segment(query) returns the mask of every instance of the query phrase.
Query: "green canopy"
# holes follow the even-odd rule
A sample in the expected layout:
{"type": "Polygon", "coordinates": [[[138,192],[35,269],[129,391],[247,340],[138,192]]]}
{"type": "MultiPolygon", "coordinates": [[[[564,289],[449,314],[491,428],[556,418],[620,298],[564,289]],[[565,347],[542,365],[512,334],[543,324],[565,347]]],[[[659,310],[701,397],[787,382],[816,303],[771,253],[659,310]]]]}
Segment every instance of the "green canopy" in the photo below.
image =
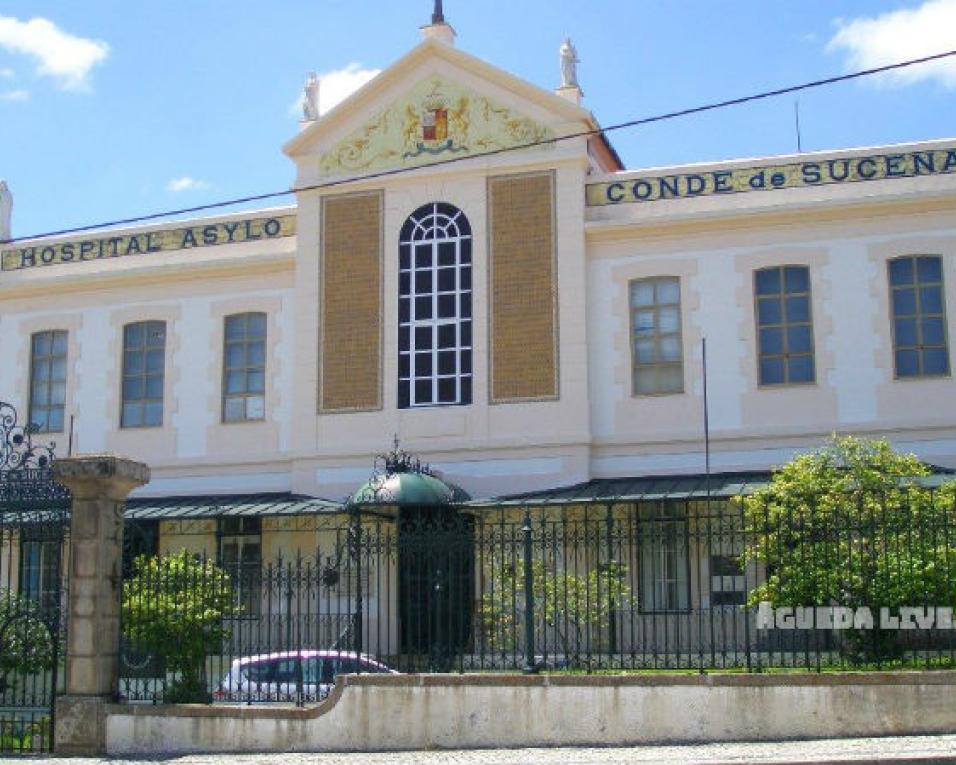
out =
{"type": "Polygon", "coordinates": [[[462,489],[454,484],[448,483],[433,475],[422,472],[393,472],[373,476],[353,493],[349,500],[349,504],[361,506],[433,507],[464,503],[470,500],[470,496],[462,489]]]}

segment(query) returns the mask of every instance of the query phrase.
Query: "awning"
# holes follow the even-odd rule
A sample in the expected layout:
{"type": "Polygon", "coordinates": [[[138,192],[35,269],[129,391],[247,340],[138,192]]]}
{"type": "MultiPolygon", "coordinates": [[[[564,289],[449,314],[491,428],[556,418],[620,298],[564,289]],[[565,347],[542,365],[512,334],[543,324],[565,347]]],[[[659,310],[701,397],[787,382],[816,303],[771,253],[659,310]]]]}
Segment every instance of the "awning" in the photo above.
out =
{"type": "Polygon", "coordinates": [[[465,504],[471,497],[462,489],[456,485],[424,472],[395,472],[374,476],[350,496],[349,503],[359,507],[390,506],[399,507],[438,507],[465,504]]]}
{"type": "MultiPolygon", "coordinates": [[[[472,501],[461,505],[466,508],[485,509],[501,507],[528,507],[639,502],[644,501],[721,499],[752,494],[770,483],[772,473],[768,471],[734,472],[712,474],[709,478],[704,474],[595,479],[585,482],[557,488],[472,501]]],[[[930,475],[901,480],[929,489],[934,489],[954,480],[954,471],[929,464],[934,472],[930,475]]]]}
{"type": "Polygon", "coordinates": [[[704,499],[709,496],[722,499],[751,493],[767,485],[772,477],[770,472],[713,473],[709,479],[703,474],[599,479],[553,489],[510,495],[465,503],[466,507],[476,508],[586,504],[604,504],[622,502],[704,499]]]}
{"type": "Polygon", "coordinates": [[[127,503],[125,518],[129,520],[155,520],[228,517],[233,516],[258,517],[327,514],[342,512],[342,504],[333,501],[289,493],[271,494],[261,494],[146,498],[131,498],[127,503]]]}

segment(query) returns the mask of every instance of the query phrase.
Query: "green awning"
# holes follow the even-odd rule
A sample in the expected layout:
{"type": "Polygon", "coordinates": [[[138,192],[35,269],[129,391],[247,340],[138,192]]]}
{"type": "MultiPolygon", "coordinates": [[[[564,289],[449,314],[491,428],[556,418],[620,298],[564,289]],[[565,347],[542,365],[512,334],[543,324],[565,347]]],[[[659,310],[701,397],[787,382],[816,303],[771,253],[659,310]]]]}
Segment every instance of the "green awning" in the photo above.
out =
{"type": "MultiPolygon", "coordinates": [[[[487,509],[499,507],[554,506],[585,504],[601,504],[667,500],[700,500],[708,498],[720,499],[749,495],[768,485],[773,474],[769,471],[714,473],[708,478],[705,474],[597,479],[562,487],[467,502],[462,506],[477,509],[487,509]]],[[[927,489],[934,489],[956,478],[952,471],[931,466],[937,473],[912,479],[913,483],[927,489]]]]}
{"type": "Polygon", "coordinates": [[[235,516],[258,517],[301,515],[332,514],[343,511],[342,504],[328,500],[289,493],[263,494],[145,498],[131,498],[127,503],[125,518],[132,520],[158,520],[196,518],[211,518],[235,516]]]}
{"type": "Polygon", "coordinates": [[[768,484],[771,477],[771,472],[714,473],[709,479],[704,474],[596,479],[581,483],[547,490],[510,495],[467,503],[467,507],[482,508],[508,506],[530,506],[615,503],[620,502],[703,499],[708,496],[722,499],[751,493],[768,484]]]}

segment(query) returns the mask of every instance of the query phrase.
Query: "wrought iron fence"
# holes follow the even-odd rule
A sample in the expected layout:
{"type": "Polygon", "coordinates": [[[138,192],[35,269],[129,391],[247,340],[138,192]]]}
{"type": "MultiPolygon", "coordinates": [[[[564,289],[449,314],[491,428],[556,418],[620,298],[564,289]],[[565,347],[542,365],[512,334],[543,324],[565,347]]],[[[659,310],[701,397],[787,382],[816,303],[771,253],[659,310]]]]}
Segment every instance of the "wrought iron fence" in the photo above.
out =
{"type": "Polygon", "coordinates": [[[160,547],[168,552],[186,548],[178,568],[158,565],[159,558],[141,557],[124,584],[125,671],[119,694],[129,700],[157,702],[181,697],[186,674],[204,697],[237,702],[314,700],[326,694],[336,673],[348,671],[455,672],[510,671],[759,671],[905,667],[948,668],[956,663],[956,632],[946,613],[956,605],[956,512],[952,493],[912,490],[850,513],[812,512],[783,514],[771,507],[745,507],[734,501],[666,501],[542,508],[500,508],[471,513],[452,508],[360,511],[321,518],[292,532],[261,523],[236,552],[225,535],[160,534],[160,547]]]}
{"type": "Polygon", "coordinates": [[[33,428],[17,424],[17,413],[12,405],[0,401],[0,753],[13,755],[52,751],[55,694],[61,690],[66,627],[67,563],[70,493],[52,479],[53,444],[35,445],[31,439],[33,428]]]}

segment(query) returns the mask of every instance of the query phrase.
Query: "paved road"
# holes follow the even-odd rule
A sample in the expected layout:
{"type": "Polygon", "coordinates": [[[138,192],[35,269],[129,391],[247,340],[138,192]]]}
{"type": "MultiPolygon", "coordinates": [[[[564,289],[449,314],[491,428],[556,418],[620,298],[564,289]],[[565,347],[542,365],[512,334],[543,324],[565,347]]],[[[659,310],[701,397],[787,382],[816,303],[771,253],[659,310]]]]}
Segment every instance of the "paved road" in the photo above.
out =
{"type": "Polygon", "coordinates": [[[141,759],[51,758],[31,758],[20,761],[30,765],[122,765],[126,763],[155,763],[158,759],[169,765],[524,765],[622,765],[634,763],[679,763],[683,765],[694,763],[802,763],[841,762],[854,763],[896,761],[914,765],[925,762],[956,762],[956,735],[940,736],[831,740],[749,744],[721,744],[598,749],[590,748],[407,752],[401,753],[337,754],[201,755],[141,759]]]}

